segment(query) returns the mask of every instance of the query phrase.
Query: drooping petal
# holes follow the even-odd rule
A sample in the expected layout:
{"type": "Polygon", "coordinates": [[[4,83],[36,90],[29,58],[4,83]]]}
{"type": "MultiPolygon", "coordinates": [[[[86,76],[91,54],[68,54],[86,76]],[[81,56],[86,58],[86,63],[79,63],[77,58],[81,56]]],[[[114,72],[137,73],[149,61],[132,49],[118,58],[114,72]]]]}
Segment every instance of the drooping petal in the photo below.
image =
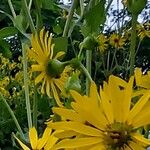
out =
{"type": "Polygon", "coordinates": [[[42,81],[42,80],[45,76],[45,72],[41,72],[36,78],[35,80],[35,84],[36,84],[42,81]]]}
{"type": "Polygon", "coordinates": [[[24,144],[14,135],[15,138],[23,149],[24,150],[30,150],[30,148],[29,148],[24,144]]]}

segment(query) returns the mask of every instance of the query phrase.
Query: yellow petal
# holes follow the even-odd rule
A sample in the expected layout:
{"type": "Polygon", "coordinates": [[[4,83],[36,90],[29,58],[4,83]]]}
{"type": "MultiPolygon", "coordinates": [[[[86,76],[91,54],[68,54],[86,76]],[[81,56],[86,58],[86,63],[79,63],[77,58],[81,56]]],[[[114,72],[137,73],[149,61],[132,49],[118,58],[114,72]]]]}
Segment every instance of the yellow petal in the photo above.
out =
{"type": "Polygon", "coordinates": [[[123,110],[122,108],[123,112],[122,111],[123,114],[123,122],[125,122],[129,113],[130,109],[131,102],[131,98],[133,89],[132,90],[133,86],[134,77],[132,76],[129,81],[124,91],[124,97],[122,98],[123,102],[122,100],[122,106],[123,110]]]}
{"type": "Polygon", "coordinates": [[[93,136],[102,136],[102,132],[101,131],[97,129],[83,124],[76,122],[71,122],[63,121],[61,122],[57,122],[53,123],[49,122],[48,125],[49,126],[52,128],[62,130],[72,130],[79,133],[86,135],[93,136]]]}
{"type": "Polygon", "coordinates": [[[54,59],[57,59],[65,54],[65,52],[63,51],[58,52],[55,56],[54,59]]]}
{"type": "Polygon", "coordinates": [[[79,114],[78,114],[73,110],[72,109],[60,108],[53,107],[53,109],[52,109],[54,113],[55,113],[61,116],[62,118],[63,116],[66,120],[70,120],[79,122],[83,122],[83,120],[79,114]]]}
{"type": "Polygon", "coordinates": [[[36,78],[35,80],[35,84],[36,84],[42,81],[45,76],[45,72],[41,72],[36,78]]]}
{"type": "Polygon", "coordinates": [[[134,150],[145,150],[147,148],[145,148],[142,146],[141,146],[137,143],[133,141],[130,141],[129,143],[129,147],[130,147],[129,150],[132,150],[130,148],[132,148],[134,150]]]}
{"type": "Polygon", "coordinates": [[[56,89],[54,83],[53,85],[53,81],[51,84],[51,88],[55,99],[56,99],[56,104],[57,102],[58,106],[63,107],[62,101],[61,103],[59,96],[58,95],[58,93],[56,89]]]}
{"type": "Polygon", "coordinates": [[[76,132],[71,130],[65,130],[67,131],[63,131],[55,133],[55,136],[59,138],[60,139],[68,138],[79,135],[80,134],[76,132]]]}
{"type": "Polygon", "coordinates": [[[132,135],[132,137],[133,141],[134,141],[140,145],[144,147],[150,146],[150,139],[148,139],[144,138],[141,134],[136,133],[132,135]]]}
{"type": "Polygon", "coordinates": [[[56,150],[58,147],[58,149],[69,148],[77,148],[86,146],[96,144],[101,142],[103,140],[101,138],[95,137],[89,137],[85,138],[80,138],[70,139],[66,139],[61,141],[57,144],[55,146],[56,150]]]}
{"type": "Polygon", "coordinates": [[[43,148],[47,141],[51,133],[52,129],[47,127],[44,132],[42,138],[38,140],[37,150],[38,148],[39,150],[43,148]]]}
{"type": "Polygon", "coordinates": [[[32,71],[44,71],[45,70],[45,66],[41,65],[32,65],[31,68],[32,66],[32,71]]]}
{"type": "Polygon", "coordinates": [[[15,138],[23,149],[24,150],[31,150],[24,144],[14,135],[15,138]]]}
{"type": "Polygon", "coordinates": [[[33,127],[29,129],[29,137],[32,149],[36,149],[37,145],[38,139],[37,131],[36,131],[35,127],[33,127]]]}
{"type": "Polygon", "coordinates": [[[148,92],[144,94],[138,101],[134,106],[130,112],[127,119],[127,121],[130,125],[133,121],[133,118],[141,111],[143,107],[147,102],[149,100],[150,94],[149,92],[148,92]]]}
{"type": "Polygon", "coordinates": [[[58,138],[54,136],[54,134],[53,134],[51,135],[50,135],[46,144],[44,148],[46,150],[55,150],[55,148],[53,148],[53,147],[58,140],[58,138]]]}
{"type": "Polygon", "coordinates": [[[102,99],[101,104],[105,114],[108,120],[108,121],[110,124],[113,123],[114,119],[112,108],[112,106],[110,102],[109,103],[109,98],[107,97],[107,93],[105,94],[102,90],[101,88],[100,92],[101,98],[102,99]]]}

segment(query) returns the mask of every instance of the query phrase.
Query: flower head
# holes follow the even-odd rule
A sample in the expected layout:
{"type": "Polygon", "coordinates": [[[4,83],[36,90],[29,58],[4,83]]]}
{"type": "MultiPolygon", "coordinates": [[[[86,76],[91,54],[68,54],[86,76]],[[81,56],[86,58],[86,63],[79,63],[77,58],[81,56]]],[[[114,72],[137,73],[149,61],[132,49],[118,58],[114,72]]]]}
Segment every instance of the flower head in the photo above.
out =
{"type": "Polygon", "coordinates": [[[108,44],[109,43],[106,43],[108,40],[106,36],[102,34],[101,33],[98,37],[98,41],[100,53],[101,51],[102,53],[105,52],[106,48],[107,50],[108,44]]]}
{"type": "MultiPolygon", "coordinates": [[[[37,132],[35,128],[35,127],[31,128],[30,127],[29,134],[29,139],[31,147],[31,150],[43,150],[41,149],[49,150],[53,149],[54,144],[56,143],[58,138],[56,138],[52,132],[52,129],[48,128],[46,128],[44,132],[42,137],[40,138],[38,138],[37,132]]],[[[24,150],[30,150],[30,148],[23,143],[14,135],[15,138],[23,149],[24,150]]]]}
{"type": "Polygon", "coordinates": [[[76,148],[88,150],[139,150],[139,149],[143,150],[150,144],[150,140],[144,138],[138,131],[137,133],[138,128],[150,123],[149,117],[150,113],[149,109],[150,105],[149,99],[150,95],[148,92],[142,95],[134,106],[131,106],[132,101],[133,85],[133,77],[130,78],[129,83],[115,76],[111,75],[109,78],[108,83],[104,82],[103,87],[104,88],[100,88],[100,93],[98,93],[96,87],[95,83],[91,84],[90,92],[89,96],[83,96],[78,93],[74,91],[71,92],[74,99],[74,102],[71,103],[72,109],[58,108],[53,108],[53,111],[59,115],[62,116],[63,120],[59,122],[49,122],[47,125],[55,129],[59,129],[64,130],[61,134],[55,135],[62,139],[62,140],[55,145],[55,148],[61,149],[66,148],[76,148]]]}
{"type": "Polygon", "coordinates": [[[38,63],[32,65],[32,71],[35,71],[41,73],[36,77],[35,82],[36,84],[40,82],[42,82],[41,92],[44,94],[45,92],[49,97],[53,97],[55,98],[58,105],[61,106],[62,106],[62,104],[59,98],[59,94],[62,90],[64,86],[64,84],[68,77],[68,72],[71,70],[70,67],[65,67],[65,65],[57,59],[65,53],[63,52],[58,52],[54,57],[54,50],[53,52],[54,44],[52,44],[52,33],[49,38],[48,32],[45,32],[43,28],[40,32],[40,36],[33,34],[32,37],[32,47],[33,48],[29,49],[29,57],[35,60],[38,63]]]}
{"type": "Polygon", "coordinates": [[[149,37],[150,39],[150,23],[146,23],[144,24],[138,24],[137,27],[138,35],[141,40],[143,40],[145,36],[146,37],[149,37]]]}
{"type": "Polygon", "coordinates": [[[110,37],[110,45],[111,45],[116,48],[123,48],[124,44],[125,44],[125,40],[127,40],[123,37],[118,35],[120,34],[113,33],[110,37]]]}

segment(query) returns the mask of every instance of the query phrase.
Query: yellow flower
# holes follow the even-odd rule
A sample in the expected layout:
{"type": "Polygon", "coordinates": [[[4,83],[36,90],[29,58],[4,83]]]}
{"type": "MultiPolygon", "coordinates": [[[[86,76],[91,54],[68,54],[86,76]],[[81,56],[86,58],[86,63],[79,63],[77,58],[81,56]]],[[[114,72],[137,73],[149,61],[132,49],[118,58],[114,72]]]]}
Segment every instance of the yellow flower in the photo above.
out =
{"type": "Polygon", "coordinates": [[[35,127],[31,128],[30,127],[29,134],[29,138],[31,146],[32,149],[31,149],[23,143],[14,135],[15,138],[23,149],[24,150],[44,150],[42,149],[47,150],[52,150],[55,143],[56,143],[58,138],[54,137],[54,134],[52,133],[52,129],[48,128],[46,128],[44,132],[42,137],[40,138],[38,138],[37,132],[35,128],[35,127]]]}
{"type": "Polygon", "coordinates": [[[35,84],[42,82],[41,92],[44,94],[45,92],[50,98],[53,97],[55,98],[58,105],[61,106],[62,106],[62,104],[59,98],[59,93],[63,90],[64,84],[66,81],[68,77],[68,72],[70,71],[70,67],[66,67],[57,59],[65,53],[63,52],[58,52],[54,57],[54,50],[53,52],[54,44],[52,44],[52,35],[48,36],[48,32],[45,33],[43,28],[40,32],[40,36],[38,38],[38,35],[32,35],[32,47],[33,48],[29,49],[29,57],[34,59],[37,63],[37,64],[32,65],[32,71],[40,72],[40,74],[36,77],[35,82],[35,84]]]}
{"type": "Polygon", "coordinates": [[[102,34],[101,33],[98,37],[98,41],[100,53],[101,51],[102,53],[105,52],[106,48],[107,50],[108,44],[109,43],[105,43],[108,41],[107,37],[102,34]]]}
{"type": "Polygon", "coordinates": [[[149,37],[150,39],[150,23],[144,23],[146,24],[141,25],[143,24],[138,24],[137,27],[138,35],[141,40],[143,40],[144,37],[149,37]]]}
{"type": "Polygon", "coordinates": [[[97,91],[95,83],[91,84],[89,97],[84,95],[84,97],[75,91],[71,91],[74,102],[71,103],[72,109],[60,108],[53,108],[54,113],[60,115],[64,120],[57,122],[47,122],[48,126],[56,129],[63,130],[62,133],[55,135],[61,139],[54,147],[59,149],[68,148],[78,148],[84,150],[145,150],[146,147],[150,145],[150,141],[142,136],[137,130],[145,125],[150,123],[150,118],[149,120],[150,112],[149,110],[150,106],[150,102],[149,100],[150,96],[150,92],[145,93],[144,95],[140,97],[135,105],[131,107],[132,100],[133,86],[134,77],[130,77],[129,83],[115,76],[111,75],[109,78],[108,83],[104,82],[103,88],[104,89],[100,88],[100,95],[97,91]]]}
{"type": "Polygon", "coordinates": [[[110,36],[110,45],[111,45],[116,48],[123,48],[123,46],[125,43],[125,41],[126,39],[118,34],[114,33],[110,36]]]}

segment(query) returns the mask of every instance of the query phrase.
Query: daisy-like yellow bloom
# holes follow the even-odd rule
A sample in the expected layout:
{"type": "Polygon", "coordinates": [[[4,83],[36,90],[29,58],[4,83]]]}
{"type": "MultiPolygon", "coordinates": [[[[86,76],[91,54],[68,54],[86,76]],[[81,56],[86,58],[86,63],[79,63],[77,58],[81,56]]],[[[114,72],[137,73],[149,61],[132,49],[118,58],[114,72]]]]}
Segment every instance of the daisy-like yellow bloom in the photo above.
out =
{"type": "Polygon", "coordinates": [[[68,77],[68,72],[70,71],[70,67],[65,67],[63,63],[62,63],[57,59],[60,57],[65,53],[63,52],[58,52],[54,57],[54,50],[53,52],[54,44],[52,44],[52,36],[51,34],[49,38],[49,33],[44,31],[44,29],[41,29],[39,37],[37,34],[33,34],[32,37],[31,43],[33,48],[29,49],[29,57],[34,59],[37,63],[32,65],[32,71],[35,71],[41,73],[36,77],[35,82],[35,84],[42,82],[41,92],[44,94],[45,92],[50,98],[53,97],[55,98],[58,105],[61,106],[62,106],[62,104],[59,97],[59,93],[61,92],[68,77]]]}
{"type": "Polygon", "coordinates": [[[63,132],[55,135],[62,140],[53,147],[60,149],[68,148],[72,148],[80,150],[145,150],[146,147],[150,145],[150,141],[142,136],[137,130],[145,125],[150,123],[150,118],[149,120],[150,112],[149,110],[150,106],[150,102],[149,100],[150,96],[150,92],[145,93],[139,98],[134,106],[131,106],[132,101],[133,85],[134,77],[130,78],[129,83],[115,76],[111,75],[109,78],[108,83],[104,82],[103,87],[104,88],[100,88],[100,93],[98,93],[96,87],[95,83],[91,84],[89,97],[84,95],[84,97],[75,91],[71,91],[74,102],[71,103],[72,109],[58,108],[56,107],[52,110],[63,118],[63,120],[59,122],[47,122],[48,126],[56,129],[63,130],[63,132]]]}
{"type": "Polygon", "coordinates": [[[106,48],[107,50],[108,45],[107,41],[109,40],[107,38],[104,34],[100,34],[97,39],[98,39],[98,41],[99,47],[98,47],[101,53],[105,52],[106,48]]]}
{"type": "Polygon", "coordinates": [[[15,138],[23,149],[24,150],[54,150],[53,147],[57,141],[59,139],[57,138],[56,138],[52,132],[52,129],[48,128],[46,128],[44,132],[42,137],[40,138],[38,138],[37,132],[35,128],[35,127],[31,128],[30,127],[29,134],[29,139],[31,147],[31,148],[27,146],[22,142],[14,135],[15,138]]]}
{"type": "Polygon", "coordinates": [[[143,38],[145,37],[149,37],[150,39],[150,23],[145,23],[144,25],[142,24],[138,24],[137,27],[138,35],[141,40],[145,39],[143,38]]]}
{"type": "Polygon", "coordinates": [[[109,41],[110,39],[110,45],[111,45],[116,48],[123,48],[124,45],[126,40],[125,38],[116,33],[114,33],[110,36],[109,41]]]}

